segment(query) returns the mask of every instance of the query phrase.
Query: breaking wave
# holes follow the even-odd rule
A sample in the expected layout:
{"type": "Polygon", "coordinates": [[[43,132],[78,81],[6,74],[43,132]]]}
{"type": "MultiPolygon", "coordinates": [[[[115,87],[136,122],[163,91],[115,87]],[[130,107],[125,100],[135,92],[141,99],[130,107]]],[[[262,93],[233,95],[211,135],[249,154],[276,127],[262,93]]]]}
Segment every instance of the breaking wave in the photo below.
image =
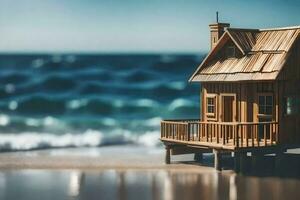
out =
{"type": "Polygon", "coordinates": [[[129,134],[129,131],[125,131],[123,130],[118,133],[113,133],[105,134],[102,132],[94,130],[88,130],[81,134],[68,133],[61,135],[55,135],[51,133],[43,133],[43,134],[35,132],[26,132],[19,134],[0,134],[0,151],[21,150],[28,150],[49,148],[72,147],[94,147],[110,145],[133,144],[151,146],[156,146],[160,145],[158,138],[159,138],[159,133],[154,131],[152,132],[148,132],[139,135],[135,134],[129,134]]]}
{"type": "Polygon", "coordinates": [[[201,59],[193,55],[74,55],[10,55],[0,55],[0,111],[0,150],[12,150],[74,146],[98,146],[111,144],[136,143],[147,145],[154,145],[158,144],[160,120],[164,118],[197,118],[199,111],[199,86],[188,84],[187,80],[201,59]]]}

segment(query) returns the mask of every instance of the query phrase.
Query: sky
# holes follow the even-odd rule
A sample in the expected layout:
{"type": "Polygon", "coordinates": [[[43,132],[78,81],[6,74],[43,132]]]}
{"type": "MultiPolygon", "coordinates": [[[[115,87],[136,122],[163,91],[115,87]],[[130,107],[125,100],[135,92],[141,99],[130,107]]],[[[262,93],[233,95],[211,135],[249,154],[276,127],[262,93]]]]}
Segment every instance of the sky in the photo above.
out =
{"type": "Polygon", "coordinates": [[[294,0],[191,0],[16,0],[0,0],[0,52],[36,52],[40,53],[55,52],[72,52],[77,53],[84,52],[117,53],[159,53],[164,52],[173,53],[186,53],[207,52],[209,48],[209,33],[208,24],[215,22],[215,12],[219,11],[220,21],[230,23],[231,27],[258,28],[280,27],[300,25],[300,0],[294,0]]]}

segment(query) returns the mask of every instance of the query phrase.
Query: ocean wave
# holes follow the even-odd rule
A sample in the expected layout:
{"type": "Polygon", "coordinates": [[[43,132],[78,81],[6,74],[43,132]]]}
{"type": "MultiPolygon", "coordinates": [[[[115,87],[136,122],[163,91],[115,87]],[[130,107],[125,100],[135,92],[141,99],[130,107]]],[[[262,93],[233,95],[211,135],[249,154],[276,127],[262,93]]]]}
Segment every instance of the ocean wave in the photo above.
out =
{"type": "Polygon", "coordinates": [[[158,102],[151,99],[139,99],[135,101],[132,103],[139,107],[149,107],[153,108],[158,106],[159,104],[158,102]]]}
{"type": "Polygon", "coordinates": [[[82,113],[91,114],[101,114],[103,115],[108,114],[112,114],[114,111],[114,107],[112,103],[111,102],[98,99],[90,99],[86,104],[84,107],[80,107],[79,109],[76,109],[82,113]]]}
{"type": "Polygon", "coordinates": [[[123,115],[133,116],[137,115],[147,117],[156,114],[172,114],[172,112],[183,112],[187,113],[191,110],[199,110],[198,101],[185,98],[180,98],[170,101],[162,102],[157,99],[145,98],[129,100],[111,96],[95,97],[97,96],[86,97],[82,97],[79,99],[66,99],[62,97],[52,98],[48,95],[40,95],[36,96],[28,97],[24,99],[9,101],[5,104],[0,104],[1,111],[29,115],[39,115],[43,116],[48,115],[60,116],[58,115],[75,116],[98,116],[98,115],[111,117],[113,115],[123,115]]]}
{"type": "Polygon", "coordinates": [[[51,99],[46,97],[40,96],[32,96],[34,97],[29,97],[25,99],[18,102],[18,108],[15,110],[20,113],[37,114],[43,114],[47,113],[48,115],[59,114],[63,114],[65,111],[65,101],[62,99],[51,99]]]}
{"type": "Polygon", "coordinates": [[[65,147],[94,147],[107,145],[126,144],[133,144],[151,146],[156,146],[161,144],[159,140],[159,132],[155,131],[149,131],[139,135],[131,132],[128,130],[114,130],[113,132],[105,134],[101,131],[89,129],[84,132],[80,134],[76,134],[68,133],[60,135],[56,135],[52,133],[26,132],[16,134],[12,133],[0,134],[0,151],[17,150],[24,150],[39,149],[65,147]]]}
{"type": "Polygon", "coordinates": [[[176,99],[171,102],[168,107],[168,110],[173,111],[180,108],[193,107],[197,106],[198,105],[194,102],[186,99],[180,98],[178,99],[176,99]]]}
{"type": "Polygon", "coordinates": [[[152,81],[157,79],[158,78],[156,74],[156,77],[155,74],[147,72],[148,71],[138,70],[136,71],[131,71],[131,73],[128,73],[126,77],[125,76],[124,81],[128,82],[129,83],[138,83],[152,81]]]}
{"type": "Polygon", "coordinates": [[[86,95],[91,95],[95,94],[99,95],[101,93],[106,92],[106,87],[102,84],[95,82],[91,82],[84,84],[80,87],[81,88],[77,90],[79,90],[79,94],[86,95]]]}
{"type": "Polygon", "coordinates": [[[87,105],[88,101],[87,99],[75,99],[71,100],[66,103],[66,107],[69,109],[77,109],[83,107],[87,105]]]}
{"type": "MultiPolygon", "coordinates": [[[[70,133],[71,136],[85,134],[87,130],[100,130],[101,140],[99,145],[123,142],[140,143],[144,145],[151,141],[157,141],[159,125],[162,118],[181,118],[185,117],[192,118],[199,113],[199,87],[187,84],[187,80],[199,61],[195,56],[174,55],[76,55],[1,55],[0,60],[0,86],[0,133],[9,133],[15,136],[26,134],[33,134],[35,138],[54,135],[53,143],[45,139],[36,140],[35,148],[39,148],[44,145],[50,147],[55,146],[54,142],[61,139],[67,141],[67,137],[57,138],[70,133]]],[[[60,145],[78,145],[74,141],[60,145]]],[[[11,141],[9,145],[13,145],[13,138],[11,141]]]]}
{"type": "Polygon", "coordinates": [[[75,80],[69,77],[59,76],[55,75],[57,76],[50,76],[43,80],[42,82],[38,83],[41,87],[41,89],[46,91],[49,92],[53,91],[56,92],[62,91],[65,92],[72,89],[76,87],[77,83],[75,80]]]}
{"type": "Polygon", "coordinates": [[[116,79],[116,78],[113,71],[101,70],[101,69],[99,70],[81,70],[80,73],[77,72],[73,74],[75,79],[82,82],[85,81],[98,81],[96,82],[112,81],[116,79]]]}
{"type": "Polygon", "coordinates": [[[5,84],[22,84],[29,80],[30,79],[30,75],[27,73],[14,72],[12,73],[13,72],[6,74],[2,74],[0,77],[0,83],[5,84]]]}
{"type": "Polygon", "coordinates": [[[193,68],[187,68],[187,66],[194,66],[196,62],[195,61],[195,57],[193,56],[177,56],[175,57],[171,57],[171,59],[162,59],[154,64],[153,63],[152,69],[162,72],[167,72],[170,74],[175,74],[179,72],[181,72],[185,74],[189,74],[195,69],[193,68]]]}
{"type": "Polygon", "coordinates": [[[0,134],[0,149],[5,150],[25,150],[41,148],[68,147],[72,146],[76,147],[87,146],[99,146],[101,143],[103,134],[97,131],[91,130],[87,130],[85,133],[77,135],[72,134],[68,133],[63,135],[56,135],[49,133],[33,133],[35,132],[30,133],[10,134],[0,134]]]}
{"type": "Polygon", "coordinates": [[[137,143],[141,145],[148,146],[156,146],[161,145],[161,143],[159,139],[160,137],[160,132],[158,131],[149,131],[144,134],[140,135],[137,139],[137,143]]]}
{"type": "Polygon", "coordinates": [[[10,123],[10,119],[9,116],[2,114],[0,116],[0,126],[6,126],[10,123]]]}
{"type": "Polygon", "coordinates": [[[159,107],[160,103],[155,100],[145,98],[128,101],[124,99],[118,99],[110,97],[108,98],[88,97],[79,99],[51,98],[49,95],[36,95],[38,96],[33,96],[22,99],[9,101],[5,104],[1,104],[0,108],[4,111],[16,112],[21,114],[31,114],[50,115],[73,114],[81,114],[100,115],[111,114],[117,112],[122,113],[136,113],[145,112],[145,114],[150,111],[159,107]]]}
{"type": "Polygon", "coordinates": [[[146,122],[143,123],[145,126],[156,127],[160,126],[160,123],[162,119],[161,117],[153,117],[155,118],[151,118],[144,121],[146,122]]]}

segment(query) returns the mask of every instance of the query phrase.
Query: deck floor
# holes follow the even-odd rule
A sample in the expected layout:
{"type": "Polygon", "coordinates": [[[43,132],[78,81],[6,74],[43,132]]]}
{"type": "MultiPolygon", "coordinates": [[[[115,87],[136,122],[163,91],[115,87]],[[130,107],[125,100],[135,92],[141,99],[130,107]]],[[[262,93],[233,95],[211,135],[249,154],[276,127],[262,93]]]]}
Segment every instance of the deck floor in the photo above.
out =
{"type": "Polygon", "coordinates": [[[262,138],[258,143],[256,140],[248,139],[248,144],[246,139],[243,139],[243,141],[239,140],[239,146],[238,146],[234,143],[233,139],[229,139],[225,141],[225,144],[223,144],[223,140],[219,140],[219,142],[214,138],[208,138],[210,139],[202,138],[199,141],[199,138],[193,138],[193,139],[188,141],[188,140],[172,138],[161,137],[161,141],[166,142],[189,145],[209,148],[213,148],[229,150],[233,150],[243,148],[253,148],[266,147],[275,146],[276,142],[268,140],[264,141],[262,138]]]}

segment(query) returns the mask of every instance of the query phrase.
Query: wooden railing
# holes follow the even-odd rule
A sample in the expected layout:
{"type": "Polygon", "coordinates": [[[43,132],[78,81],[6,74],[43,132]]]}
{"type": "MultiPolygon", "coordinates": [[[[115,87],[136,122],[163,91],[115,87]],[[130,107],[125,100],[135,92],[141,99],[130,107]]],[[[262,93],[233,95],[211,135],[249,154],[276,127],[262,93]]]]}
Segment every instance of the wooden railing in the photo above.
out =
{"type": "Polygon", "coordinates": [[[270,146],[278,144],[278,122],[260,122],[256,123],[252,122],[204,122],[197,120],[165,120],[161,122],[161,140],[167,140],[185,142],[191,142],[194,144],[215,144],[227,146],[239,147],[249,147],[270,146]]]}

